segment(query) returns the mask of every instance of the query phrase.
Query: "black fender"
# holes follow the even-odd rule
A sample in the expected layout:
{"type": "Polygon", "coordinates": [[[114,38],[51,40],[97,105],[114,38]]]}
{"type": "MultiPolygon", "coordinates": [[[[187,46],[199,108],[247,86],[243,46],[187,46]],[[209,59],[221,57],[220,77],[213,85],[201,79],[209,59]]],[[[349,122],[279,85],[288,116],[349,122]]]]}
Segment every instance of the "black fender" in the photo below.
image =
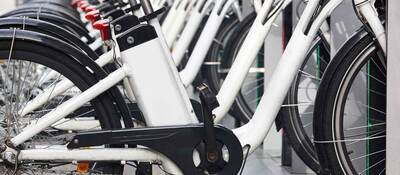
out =
{"type": "Polygon", "coordinates": [[[69,3],[57,1],[40,0],[33,0],[35,1],[30,1],[27,3],[25,4],[35,4],[39,3],[41,4],[45,3],[55,5],[59,7],[66,8],[67,8],[72,11],[75,11],[72,13],[79,15],[78,11],[72,8],[70,1],[69,3]]]}
{"type": "MultiPolygon", "coordinates": [[[[63,4],[67,5],[70,5],[71,4],[71,0],[53,0],[50,2],[63,4]]],[[[47,0],[30,0],[24,3],[29,3],[39,1],[43,1],[47,2],[47,0]]]]}
{"type": "Polygon", "coordinates": [[[41,20],[39,20],[27,18],[24,19],[19,17],[10,17],[6,18],[0,19],[0,29],[18,28],[26,30],[33,31],[52,36],[61,39],[69,44],[70,44],[80,49],[86,53],[91,59],[95,60],[99,57],[98,56],[90,47],[79,38],[78,37],[67,30],[51,23],[41,20]]]}
{"type": "Polygon", "coordinates": [[[44,9],[49,12],[54,11],[71,17],[79,21],[80,17],[79,13],[75,10],[71,8],[67,8],[56,4],[50,3],[30,3],[28,4],[23,4],[16,7],[17,8],[11,11],[13,11],[27,9],[32,9],[32,10],[36,9],[41,11],[44,9]]]}
{"type": "MultiPolygon", "coordinates": [[[[21,30],[17,29],[14,37],[14,30],[6,29],[0,29],[0,40],[11,40],[14,38],[18,40],[25,40],[45,46],[58,51],[64,53],[72,59],[66,60],[62,60],[64,64],[68,65],[72,61],[78,62],[80,64],[86,69],[93,74],[93,75],[98,81],[108,76],[105,70],[100,67],[87,55],[77,48],[57,38],[43,34],[31,31],[21,30]]],[[[117,107],[123,118],[126,127],[133,127],[132,119],[127,106],[121,93],[118,88],[114,86],[107,91],[114,97],[114,101],[117,103],[117,107]]]]}
{"type": "MultiPolygon", "coordinates": [[[[67,19],[51,14],[46,13],[42,13],[39,15],[39,19],[42,20],[52,23],[61,27],[62,26],[70,29],[71,31],[72,32],[76,34],[80,37],[84,37],[88,39],[88,43],[90,43],[94,41],[94,39],[89,35],[89,31],[85,28],[83,28],[77,24],[67,19]]],[[[11,16],[18,17],[28,17],[33,19],[37,19],[38,18],[38,14],[33,12],[28,12],[30,13],[22,13],[13,15],[11,16]]],[[[1,17],[5,17],[7,16],[3,16],[1,17]]]]}
{"type": "Polygon", "coordinates": [[[7,13],[6,13],[2,16],[13,16],[17,15],[21,13],[35,13],[40,15],[41,14],[50,14],[55,15],[70,21],[78,25],[79,26],[84,27],[83,22],[75,18],[70,16],[65,13],[55,10],[47,9],[49,8],[45,8],[39,9],[41,8],[29,7],[31,8],[16,9],[7,13]]]}

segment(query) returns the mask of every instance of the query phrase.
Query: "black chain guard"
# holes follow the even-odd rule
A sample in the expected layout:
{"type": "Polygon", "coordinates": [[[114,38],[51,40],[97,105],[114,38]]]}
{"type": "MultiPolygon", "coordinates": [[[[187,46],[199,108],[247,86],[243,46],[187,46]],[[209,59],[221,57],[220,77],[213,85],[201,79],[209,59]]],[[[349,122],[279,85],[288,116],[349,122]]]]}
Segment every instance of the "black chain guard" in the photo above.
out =
{"type": "Polygon", "coordinates": [[[184,174],[197,175],[207,174],[205,172],[212,174],[216,173],[220,175],[233,175],[238,173],[241,167],[243,159],[243,151],[239,141],[232,131],[222,126],[218,125],[215,126],[215,134],[218,145],[218,149],[223,149],[229,153],[229,160],[219,160],[216,164],[218,166],[209,166],[205,161],[203,153],[199,148],[201,149],[205,139],[204,125],[197,125],[173,126],[164,127],[144,128],[139,128],[116,130],[111,130],[93,131],[77,134],[67,147],[70,149],[85,147],[105,145],[106,144],[126,144],[141,145],[157,151],[165,155],[177,165],[181,169],[184,174]],[[193,152],[195,149],[199,151],[201,163],[196,166],[193,161],[193,152]]]}

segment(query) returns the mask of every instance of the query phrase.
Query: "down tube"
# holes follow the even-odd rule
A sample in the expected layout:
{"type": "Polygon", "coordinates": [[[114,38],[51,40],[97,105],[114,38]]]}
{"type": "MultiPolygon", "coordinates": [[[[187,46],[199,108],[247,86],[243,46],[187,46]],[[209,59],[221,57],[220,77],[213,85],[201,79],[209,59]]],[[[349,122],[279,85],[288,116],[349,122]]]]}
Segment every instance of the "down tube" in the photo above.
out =
{"type": "Polygon", "coordinates": [[[256,18],[253,23],[237,55],[233,64],[220,89],[218,93],[217,98],[220,104],[220,106],[212,111],[215,115],[215,121],[218,122],[224,117],[232,105],[251,66],[254,61],[259,50],[262,46],[269,31],[274,21],[279,13],[275,13],[264,25],[263,22],[266,17],[267,18],[269,12],[271,11],[273,0],[267,0],[263,5],[258,13],[256,18]]]}
{"type": "Polygon", "coordinates": [[[174,22],[174,26],[170,28],[170,30],[165,34],[165,38],[169,47],[172,48],[175,41],[177,37],[183,28],[184,28],[187,17],[193,9],[192,7],[196,1],[194,0],[190,0],[192,1],[188,1],[184,2],[187,4],[180,4],[184,6],[181,10],[180,8],[174,22]]]}
{"type": "Polygon", "coordinates": [[[216,4],[211,13],[198,40],[186,66],[180,73],[181,79],[183,83],[186,87],[192,83],[200,69],[208,51],[212,43],[214,38],[217,33],[220,26],[221,25],[226,14],[235,0],[216,0],[216,4]]]}
{"type": "MultiPolygon", "coordinates": [[[[261,144],[267,134],[277,115],[289,89],[292,82],[305,58],[307,52],[310,47],[315,36],[323,22],[324,22],[334,8],[338,6],[343,0],[331,0],[321,11],[313,23],[307,36],[304,31],[305,31],[309,19],[302,17],[314,12],[313,8],[307,8],[306,6],[305,12],[297,25],[292,37],[289,42],[275,70],[271,79],[267,85],[264,93],[252,119],[245,125],[233,131],[238,137],[242,145],[250,145],[250,153],[261,144]]],[[[316,5],[311,3],[317,3],[320,1],[316,0],[314,1],[309,1],[309,5],[316,5]]]]}
{"type": "Polygon", "coordinates": [[[47,128],[65,117],[83,105],[109,89],[115,85],[124,78],[126,77],[126,66],[124,66],[111,73],[105,78],[101,80],[96,84],[81,93],[81,94],[70,99],[56,107],[55,109],[41,117],[37,122],[31,124],[25,127],[23,131],[13,138],[11,139],[11,143],[15,146],[17,146],[41,132],[47,128]]]}

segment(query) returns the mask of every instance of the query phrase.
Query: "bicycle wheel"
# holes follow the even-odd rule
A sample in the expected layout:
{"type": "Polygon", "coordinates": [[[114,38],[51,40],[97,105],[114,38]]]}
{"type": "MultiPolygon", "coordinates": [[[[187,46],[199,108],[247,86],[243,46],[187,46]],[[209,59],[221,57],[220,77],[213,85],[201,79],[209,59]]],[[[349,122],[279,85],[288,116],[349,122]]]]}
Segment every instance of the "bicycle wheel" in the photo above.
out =
{"type": "MultiPolygon", "coordinates": [[[[29,125],[35,123],[42,116],[46,114],[63,102],[70,98],[70,94],[76,94],[90,87],[98,81],[95,76],[87,69],[74,59],[63,53],[36,42],[33,42],[26,39],[17,38],[27,31],[0,30],[1,35],[8,33],[15,39],[3,40],[0,41],[0,79],[0,113],[1,111],[0,139],[2,143],[7,139],[16,135],[29,125]],[[39,108],[25,115],[19,115],[21,110],[27,105],[30,100],[39,94],[45,89],[53,88],[55,83],[59,82],[63,77],[74,83],[77,88],[71,90],[53,98],[39,108]],[[56,71],[60,75],[47,82],[40,82],[47,75],[49,71],[56,71]]],[[[85,111],[77,111],[71,114],[66,118],[65,122],[73,120],[84,120],[88,119],[93,120],[98,119],[98,124],[81,130],[121,128],[119,117],[110,117],[117,113],[113,106],[111,98],[108,93],[104,93],[91,101],[85,111]],[[93,117],[81,117],[90,113],[93,117]]],[[[71,131],[57,128],[64,122],[58,122],[39,133],[29,140],[19,146],[18,149],[33,149],[35,148],[48,149],[64,147],[71,140],[71,131]]],[[[21,162],[18,166],[18,173],[70,174],[76,172],[76,166],[72,162],[52,161],[30,161],[28,162],[21,162]]],[[[99,164],[94,161],[90,171],[104,173],[119,174],[123,171],[121,165],[108,162],[99,164]]],[[[0,164],[0,171],[3,174],[15,174],[14,166],[10,167],[5,161],[0,164]]]]}
{"type": "Polygon", "coordinates": [[[317,173],[321,173],[321,167],[319,164],[317,154],[316,154],[313,142],[313,115],[315,98],[321,78],[330,60],[330,50],[329,46],[322,37],[317,37],[314,42],[296,76],[288,93],[280,113],[282,117],[282,127],[289,138],[292,147],[303,162],[314,171],[317,173]]]}
{"type": "Polygon", "coordinates": [[[386,132],[386,59],[378,44],[374,40],[371,35],[365,35],[360,37],[357,43],[353,45],[344,45],[329,65],[321,82],[319,90],[317,94],[314,118],[314,129],[315,143],[321,165],[333,174],[385,174],[385,154],[386,132]]]}

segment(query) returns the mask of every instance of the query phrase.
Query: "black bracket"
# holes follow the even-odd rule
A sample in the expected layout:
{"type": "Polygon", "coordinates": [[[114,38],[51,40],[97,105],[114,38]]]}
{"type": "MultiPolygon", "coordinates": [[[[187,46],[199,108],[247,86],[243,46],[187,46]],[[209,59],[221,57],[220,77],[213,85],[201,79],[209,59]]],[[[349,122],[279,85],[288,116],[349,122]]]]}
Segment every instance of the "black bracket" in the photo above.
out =
{"type": "Polygon", "coordinates": [[[121,53],[122,52],[129,49],[154,39],[158,37],[156,32],[153,26],[146,24],[139,24],[127,30],[122,33],[117,37],[117,41],[120,48],[121,53]]]}
{"type": "Polygon", "coordinates": [[[126,14],[112,21],[111,22],[111,23],[114,27],[114,31],[116,35],[117,35],[124,32],[133,27],[139,24],[140,24],[139,20],[136,16],[128,14],[126,14]]]}

